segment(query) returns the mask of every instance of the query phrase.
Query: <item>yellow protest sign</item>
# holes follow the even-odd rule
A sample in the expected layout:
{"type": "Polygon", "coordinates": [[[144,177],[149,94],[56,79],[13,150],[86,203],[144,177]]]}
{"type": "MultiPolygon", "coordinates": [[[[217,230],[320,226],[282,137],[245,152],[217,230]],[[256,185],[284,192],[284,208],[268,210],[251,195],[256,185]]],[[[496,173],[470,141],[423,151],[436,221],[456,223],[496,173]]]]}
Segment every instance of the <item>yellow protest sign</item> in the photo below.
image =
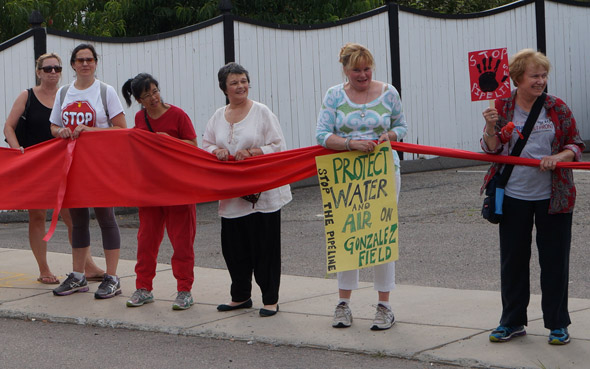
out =
{"type": "Polygon", "coordinates": [[[331,273],[362,268],[398,260],[398,220],[394,162],[390,144],[386,142],[377,146],[373,152],[365,153],[358,151],[344,152],[316,157],[316,163],[323,204],[327,261],[327,272],[331,273]]]}

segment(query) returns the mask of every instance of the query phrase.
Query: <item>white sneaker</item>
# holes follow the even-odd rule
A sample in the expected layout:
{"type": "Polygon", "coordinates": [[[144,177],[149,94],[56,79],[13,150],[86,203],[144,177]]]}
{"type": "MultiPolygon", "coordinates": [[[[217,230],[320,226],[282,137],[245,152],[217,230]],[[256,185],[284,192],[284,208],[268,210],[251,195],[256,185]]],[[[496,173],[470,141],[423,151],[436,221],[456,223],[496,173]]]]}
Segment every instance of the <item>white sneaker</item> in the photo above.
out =
{"type": "Polygon", "coordinates": [[[371,330],[385,330],[391,328],[395,321],[394,315],[392,310],[380,304],[378,304],[376,308],[376,314],[371,327],[371,330]]]}
{"type": "Polygon", "coordinates": [[[351,310],[347,303],[341,301],[336,307],[333,320],[332,326],[335,328],[346,328],[351,326],[353,319],[352,315],[351,310]]]}

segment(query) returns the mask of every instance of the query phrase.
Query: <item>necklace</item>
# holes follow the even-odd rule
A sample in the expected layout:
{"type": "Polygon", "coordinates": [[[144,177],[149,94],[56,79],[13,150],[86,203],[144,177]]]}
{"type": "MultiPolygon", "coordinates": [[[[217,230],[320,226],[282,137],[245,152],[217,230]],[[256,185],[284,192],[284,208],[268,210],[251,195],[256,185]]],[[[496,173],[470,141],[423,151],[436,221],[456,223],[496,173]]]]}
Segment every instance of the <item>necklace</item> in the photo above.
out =
{"type": "Polygon", "coordinates": [[[367,87],[367,92],[364,100],[364,104],[362,106],[360,116],[362,118],[364,118],[366,115],[367,106],[370,89],[370,84],[368,88],[367,87]]]}

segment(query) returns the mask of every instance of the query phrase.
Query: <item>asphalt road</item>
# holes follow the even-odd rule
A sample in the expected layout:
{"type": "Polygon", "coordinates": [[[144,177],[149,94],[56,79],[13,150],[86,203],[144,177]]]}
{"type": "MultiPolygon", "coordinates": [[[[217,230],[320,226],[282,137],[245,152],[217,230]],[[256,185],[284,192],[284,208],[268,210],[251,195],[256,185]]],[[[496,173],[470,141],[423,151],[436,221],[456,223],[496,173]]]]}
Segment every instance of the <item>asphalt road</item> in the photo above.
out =
{"type": "Polygon", "coordinates": [[[458,367],[400,359],[384,356],[360,354],[320,349],[274,345],[252,342],[225,340],[120,329],[102,328],[88,326],[8,319],[0,319],[0,348],[0,367],[4,369],[41,369],[68,368],[86,369],[111,368],[125,369],[148,368],[215,368],[240,369],[244,368],[289,369],[342,369],[346,368],[405,369],[452,369],[458,367]]]}
{"type": "MultiPolygon", "coordinates": [[[[499,260],[498,229],[481,218],[480,209],[483,198],[478,195],[486,165],[465,168],[403,174],[398,210],[400,258],[396,266],[397,283],[411,285],[499,291],[499,260]]],[[[282,269],[285,274],[319,277],[334,278],[332,274],[327,275],[323,228],[321,194],[318,186],[293,189],[293,201],[282,209],[282,269]]],[[[570,297],[590,298],[590,254],[586,252],[587,240],[590,236],[590,171],[575,172],[578,196],[574,218],[570,274],[570,297]]],[[[197,205],[197,239],[195,243],[196,266],[225,269],[220,246],[220,223],[215,202],[197,205]]],[[[136,237],[138,222],[136,213],[118,216],[122,240],[121,259],[136,259],[136,237]]],[[[0,223],[0,236],[2,247],[28,249],[27,223],[0,223]]],[[[49,251],[70,253],[65,227],[61,223],[49,245],[49,251]]],[[[91,221],[92,253],[102,257],[100,232],[96,221],[91,221]]],[[[537,255],[534,250],[531,265],[532,293],[540,294],[537,255]]],[[[173,251],[166,236],[160,249],[159,262],[169,263],[173,251]]],[[[361,271],[361,280],[372,281],[371,268],[361,271]]],[[[64,274],[70,271],[56,271],[55,273],[64,274]]],[[[289,294],[282,289],[281,294],[289,294]]]]}

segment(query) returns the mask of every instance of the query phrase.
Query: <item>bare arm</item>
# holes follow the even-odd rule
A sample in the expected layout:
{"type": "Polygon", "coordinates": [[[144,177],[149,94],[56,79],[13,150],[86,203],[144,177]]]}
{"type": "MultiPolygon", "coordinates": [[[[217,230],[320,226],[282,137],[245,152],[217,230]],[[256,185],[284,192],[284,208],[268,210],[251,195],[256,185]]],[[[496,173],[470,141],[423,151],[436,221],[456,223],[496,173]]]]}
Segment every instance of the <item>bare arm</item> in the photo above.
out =
{"type": "Polygon", "coordinates": [[[372,152],[377,145],[378,144],[371,140],[352,140],[348,138],[344,138],[339,136],[335,134],[331,134],[327,139],[325,143],[327,148],[340,151],[347,150],[356,150],[364,152],[372,152]]]}
{"type": "MultiPolygon", "coordinates": [[[[182,139],[178,138],[179,140],[192,145],[198,147],[197,142],[196,136],[194,139],[182,139]]],[[[158,134],[164,135],[172,137],[168,133],[164,132],[155,132],[158,134]]]]}
{"type": "Polygon", "coordinates": [[[194,139],[190,140],[186,139],[182,139],[182,141],[192,145],[198,147],[197,140],[196,136],[194,139]]]}
{"type": "Polygon", "coordinates": [[[21,145],[16,137],[15,130],[21,115],[23,114],[28,96],[28,91],[26,90],[19,94],[14,103],[5,123],[4,130],[4,135],[6,138],[7,142],[11,148],[17,148],[21,147],[21,145]]]}
{"type": "Polygon", "coordinates": [[[573,161],[575,157],[575,153],[569,149],[565,149],[559,153],[554,155],[544,157],[541,159],[539,167],[541,171],[554,170],[558,162],[569,162],[573,161]]]}
{"type": "Polygon", "coordinates": [[[484,131],[483,138],[489,150],[494,151],[499,144],[499,139],[496,134],[495,126],[498,120],[498,111],[494,108],[486,108],[482,114],[484,118],[486,123],[484,131]]]}
{"type": "Polygon", "coordinates": [[[388,131],[384,133],[379,137],[378,144],[380,144],[386,141],[391,141],[396,142],[397,140],[397,136],[396,132],[392,131],[388,131]]]}

